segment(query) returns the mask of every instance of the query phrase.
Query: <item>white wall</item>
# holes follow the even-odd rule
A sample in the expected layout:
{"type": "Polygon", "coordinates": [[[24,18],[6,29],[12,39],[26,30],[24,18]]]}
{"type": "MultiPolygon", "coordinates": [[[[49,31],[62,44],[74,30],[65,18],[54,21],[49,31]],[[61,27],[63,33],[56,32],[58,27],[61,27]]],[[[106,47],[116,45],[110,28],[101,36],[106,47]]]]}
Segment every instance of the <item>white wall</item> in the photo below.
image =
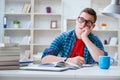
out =
{"type": "Polygon", "coordinates": [[[0,42],[2,42],[3,29],[3,0],[0,0],[0,42]]]}
{"type": "Polygon", "coordinates": [[[78,17],[78,16],[82,9],[83,9],[90,6],[89,2],[91,1],[89,0],[63,0],[64,6],[64,19],[69,19],[78,17]]]}
{"type": "Polygon", "coordinates": [[[73,19],[77,18],[81,11],[83,9],[87,7],[90,7],[90,0],[63,0],[63,21],[64,23],[63,24],[64,28],[63,26],[63,31],[66,31],[66,19],[73,19]]]}

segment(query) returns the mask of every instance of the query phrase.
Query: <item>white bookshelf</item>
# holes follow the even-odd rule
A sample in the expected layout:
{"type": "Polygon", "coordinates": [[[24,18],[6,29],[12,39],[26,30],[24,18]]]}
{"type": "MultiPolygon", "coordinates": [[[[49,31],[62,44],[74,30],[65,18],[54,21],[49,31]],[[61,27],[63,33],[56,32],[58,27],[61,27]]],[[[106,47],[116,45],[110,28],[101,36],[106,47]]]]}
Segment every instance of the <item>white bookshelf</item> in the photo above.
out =
{"type": "MultiPolygon", "coordinates": [[[[61,0],[17,0],[19,1],[13,0],[4,0],[4,16],[6,16],[7,20],[7,28],[4,28],[4,34],[3,39],[8,39],[10,40],[6,42],[13,43],[19,43],[22,49],[21,54],[25,55],[24,54],[26,50],[30,50],[30,55],[33,55],[37,53],[42,52],[45,48],[49,46],[52,40],[60,33],[61,33],[62,29],[62,25],[63,7],[63,1],[61,0]],[[23,11],[25,4],[29,4],[31,5],[30,12],[25,12],[23,11]],[[51,20],[57,20],[57,28],[51,29],[51,20]],[[13,21],[13,20],[17,20],[16,19],[20,21],[20,26],[18,28],[14,28],[13,21]],[[47,6],[51,7],[51,13],[47,13],[46,11],[46,7],[49,7],[47,6]],[[24,39],[26,40],[23,40],[24,39]]],[[[31,56],[31,61],[33,58],[33,56],[31,56]]],[[[3,40],[5,41],[7,40],[3,40]]]]}

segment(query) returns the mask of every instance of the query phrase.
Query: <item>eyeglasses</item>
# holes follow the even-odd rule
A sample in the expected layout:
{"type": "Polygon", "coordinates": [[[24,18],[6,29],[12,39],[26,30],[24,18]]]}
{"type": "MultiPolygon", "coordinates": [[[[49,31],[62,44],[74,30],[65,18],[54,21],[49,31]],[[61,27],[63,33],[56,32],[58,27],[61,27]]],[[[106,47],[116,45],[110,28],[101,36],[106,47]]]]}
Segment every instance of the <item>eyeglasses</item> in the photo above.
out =
{"type": "Polygon", "coordinates": [[[84,23],[85,21],[86,25],[90,26],[94,24],[95,23],[89,20],[86,20],[86,19],[82,17],[78,17],[78,22],[80,23],[84,23]]]}

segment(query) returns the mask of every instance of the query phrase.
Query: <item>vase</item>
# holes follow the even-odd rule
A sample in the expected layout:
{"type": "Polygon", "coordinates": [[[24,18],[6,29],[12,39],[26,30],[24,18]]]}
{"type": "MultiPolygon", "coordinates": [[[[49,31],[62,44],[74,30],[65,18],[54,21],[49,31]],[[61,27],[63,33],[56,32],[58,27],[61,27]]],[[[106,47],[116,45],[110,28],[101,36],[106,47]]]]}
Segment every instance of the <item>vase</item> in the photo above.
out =
{"type": "Polygon", "coordinates": [[[14,24],[14,28],[19,28],[19,24],[14,24]]]}
{"type": "Polygon", "coordinates": [[[46,7],[46,11],[47,13],[51,13],[51,7],[46,7]]]}

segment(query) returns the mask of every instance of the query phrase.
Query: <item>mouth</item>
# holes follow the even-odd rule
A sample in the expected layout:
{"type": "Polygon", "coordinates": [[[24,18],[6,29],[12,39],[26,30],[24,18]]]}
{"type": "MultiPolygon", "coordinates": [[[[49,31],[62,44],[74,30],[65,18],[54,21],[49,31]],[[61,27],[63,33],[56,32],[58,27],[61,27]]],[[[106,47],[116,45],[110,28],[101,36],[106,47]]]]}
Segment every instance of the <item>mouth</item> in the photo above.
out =
{"type": "Polygon", "coordinates": [[[81,30],[84,28],[79,28],[81,30]]]}

